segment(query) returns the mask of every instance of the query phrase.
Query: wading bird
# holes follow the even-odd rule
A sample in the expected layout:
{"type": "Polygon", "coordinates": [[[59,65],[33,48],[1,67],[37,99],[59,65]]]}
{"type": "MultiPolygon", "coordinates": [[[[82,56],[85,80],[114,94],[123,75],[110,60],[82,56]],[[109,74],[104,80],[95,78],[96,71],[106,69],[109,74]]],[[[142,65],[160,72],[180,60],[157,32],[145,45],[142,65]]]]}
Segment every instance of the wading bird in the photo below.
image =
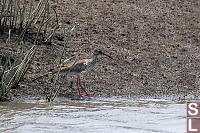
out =
{"type": "MultiPolygon", "coordinates": [[[[86,74],[92,70],[97,62],[98,58],[98,55],[104,55],[112,59],[112,57],[106,54],[99,50],[95,50],[93,54],[93,57],[89,59],[84,59],[76,61],[70,62],[72,63],[65,64],[65,65],[61,67],[60,72],[68,72],[72,73],[70,72],[76,73],[77,77],[77,83],[78,95],[81,97],[86,96],[91,97],[90,93],[89,95],[88,93],[82,85],[81,82],[81,80],[85,74],[86,74]],[[85,93],[85,95],[82,95],[81,92],[81,88],[85,93]]],[[[40,78],[49,74],[53,74],[59,71],[59,69],[57,68],[53,70],[52,71],[45,74],[36,78],[36,79],[40,78]]]]}

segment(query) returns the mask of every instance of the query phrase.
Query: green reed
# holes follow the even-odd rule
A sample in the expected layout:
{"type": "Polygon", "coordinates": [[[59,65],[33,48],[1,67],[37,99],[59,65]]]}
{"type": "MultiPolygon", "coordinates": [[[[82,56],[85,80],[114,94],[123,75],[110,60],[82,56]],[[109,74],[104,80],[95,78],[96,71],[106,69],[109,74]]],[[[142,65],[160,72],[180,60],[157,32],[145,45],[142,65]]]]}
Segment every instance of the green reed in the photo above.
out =
{"type": "MultiPolygon", "coordinates": [[[[21,33],[18,43],[22,41],[27,31],[31,26],[31,25],[35,25],[39,20],[41,22],[37,31],[37,35],[35,38],[35,42],[37,42],[37,39],[41,32],[43,32],[43,37],[42,37],[45,42],[47,42],[52,35],[52,33],[48,34],[48,28],[50,17],[50,7],[49,0],[40,0],[34,8],[33,0],[3,0],[1,4],[0,24],[0,30],[3,31],[8,28],[15,29],[19,29],[19,30],[21,33]]],[[[56,16],[57,18],[57,13],[56,16]]],[[[57,27],[56,30],[58,29],[57,27]]]]}
{"type": "Polygon", "coordinates": [[[62,78],[62,79],[59,80],[61,69],[64,64],[68,61],[72,59],[74,57],[66,58],[66,48],[68,44],[71,39],[72,32],[74,31],[75,27],[75,26],[72,28],[71,29],[69,32],[68,37],[66,37],[66,30],[64,26],[64,22],[63,21],[62,25],[64,33],[64,47],[62,53],[58,62],[58,66],[59,68],[57,74],[56,72],[56,76],[53,81],[53,86],[55,86],[51,88],[49,95],[47,98],[48,102],[50,102],[54,100],[58,93],[62,85],[64,84],[65,80],[65,79],[67,75],[70,71],[70,70],[67,71],[62,78]],[[60,83],[57,88],[56,86],[59,81],[60,83]]]}
{"type": "Polygon", "coordinates": [[[1,87],[0,87],[2,91],[1,94],[1,99],[4,100],[6,99],[6,96],[9,91],[12,87],[14,87],[19,84],[19,83],[22,79],[26,73],[30,64],[31,60],[35,54],[36,48],[34,45],[26,54],[24,58],[22,58],[23,56],[23,48],[19,48],[17,51],[16,56],[15,54],[14,58],[10,56],[7,56],[6,61],[4,65],[3,72],[3,74],[1,78],[1,87]],[[11,58],[15,59],[13,60],[15,61],[11,61],[11,58]]]}
{"type": "MultiPolygon", "coordinates": [[[[0,32],[2,32],[3,33],[9,29],[9,36],[7,40],[7,42],[8,46],[15,45],[18,47],[23,40],[25,35],[26,35],[28,30],[31,26],[36,24],[39,20],[40,21],[39,28],[38,26],[37,33],[37,37],[36,35],[34,44],[38,44],[38,39],[40,35],[44,35],[43,36],[44,41],[48,41],[52,37],[52,33],[48,34],[48,32],[47,34],[50,17],[50,7],[49,0],[40,0],[34,8],[33,0],[2,0],[0,6],[0,32]],[[11,30],[14,31],[14,30],[18,30],[20,34],[17,40],[14,44],[12,44],[10,38],[11,34],[11,30]],[[43,32],[43,34],[40,33],[43,32]]],[[[8,93],[11,88],[16,86],[22,79],[26,73],[28,69],[36,50],[36,46],[34,45],[27,53],[23,58],[23,48],[19,48],[16,53],[12,51],[15,51],[10,47],[11,51],[5,56],[6,60],[3,65],[2,75],[1,73],[0,78],[0,98],[1,100],[5,100],[8,93]]],[[[0,64],[2,65],[2,58],[0,64]]],[[[57,18],[57,13],[56,16],[57,18]]]]}

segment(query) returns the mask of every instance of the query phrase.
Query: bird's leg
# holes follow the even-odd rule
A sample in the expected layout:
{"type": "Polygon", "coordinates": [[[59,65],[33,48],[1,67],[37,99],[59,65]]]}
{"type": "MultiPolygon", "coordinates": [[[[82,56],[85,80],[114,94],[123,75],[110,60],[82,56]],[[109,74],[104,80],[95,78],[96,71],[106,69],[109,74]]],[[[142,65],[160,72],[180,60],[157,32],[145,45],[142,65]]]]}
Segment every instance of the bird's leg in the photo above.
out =
{"type": "Polygon", "coordinates": [[[79,84],[80,81],[79,80],[81,79],[77,78],[77,82],[78,94],[80,97],[84,97],[83,96],[80,91],[80,87],[81,87],[79,84]]]}
{"type": "Polygon", "coordinates": [[[77,79],[80,81],[78,81],[81,88],[89,98],[90,97],[92,96],[89,94],[88,93],[85,89],[81,84],[81,82],[80,78],[77,79]]]}

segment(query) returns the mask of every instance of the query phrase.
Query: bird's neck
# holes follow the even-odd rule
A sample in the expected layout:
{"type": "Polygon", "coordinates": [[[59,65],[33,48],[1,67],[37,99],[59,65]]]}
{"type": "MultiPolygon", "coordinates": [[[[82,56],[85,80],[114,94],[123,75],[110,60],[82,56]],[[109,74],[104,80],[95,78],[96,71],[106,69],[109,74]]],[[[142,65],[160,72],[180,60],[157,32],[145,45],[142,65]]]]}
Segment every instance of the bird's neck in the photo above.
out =
{"type": "Polygon", "coordinates": [[[98,55],[93,55],[92,63],[93,62],[95,62],[96,63],[98,59],[98,55]]]}
{"type": "Polygon", "coordinates": [[[87,65],[87,66],[86,70],[81,72],[79,76],[80,76],[81,79],[83,75],[83,74],[87,74],[95,65],[97,61],[98,57],[98,55],[93,55],[92,60],[93,61],[90,61],[87,65]]]}
{"type": "Polygon", "coordinates": [[[88,64],[88,68],[90,69],[93,68],[96,63],[98,59],[98,55],[93,55],[92,61],[88,64]]]}

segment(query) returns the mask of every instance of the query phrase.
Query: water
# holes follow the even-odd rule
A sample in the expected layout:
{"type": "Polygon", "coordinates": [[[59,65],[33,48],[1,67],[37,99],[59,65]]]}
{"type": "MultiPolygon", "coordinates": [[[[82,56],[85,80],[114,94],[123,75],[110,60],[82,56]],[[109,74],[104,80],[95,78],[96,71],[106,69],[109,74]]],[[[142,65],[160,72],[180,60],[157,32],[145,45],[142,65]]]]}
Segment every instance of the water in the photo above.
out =
{"type": "Polygon", "coordinates": [[[186,106],[184,102],[177,102],[168,100],[156,99],[140,99],[136,100],[120,99],[100,99],[94,98],[90,100],[71,100],[62,98],[58,98],[56,102],[51,104],[47,103],[38,103],[34,101],[28,100],[24,102],[18,103],[14,102],[6,103],[0,103],[0,132],[7,133],[31,133],[35,132],[44,133],[46,132],[51,133],[95,133],[161,133],[181,133],[186,132],[186,106]]]}

